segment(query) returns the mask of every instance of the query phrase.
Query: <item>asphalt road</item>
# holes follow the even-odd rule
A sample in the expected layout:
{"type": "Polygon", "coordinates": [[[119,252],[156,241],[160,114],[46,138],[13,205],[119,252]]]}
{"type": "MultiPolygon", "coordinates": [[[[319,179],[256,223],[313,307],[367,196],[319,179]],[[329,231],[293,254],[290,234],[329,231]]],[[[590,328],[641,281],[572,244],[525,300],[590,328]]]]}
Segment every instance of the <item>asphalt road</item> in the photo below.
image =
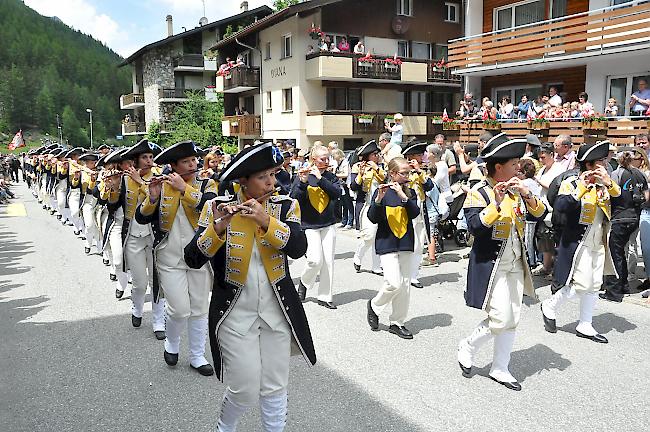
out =
{"type": "MultiPolygon", "coordinates": [[[[380,276],[353,272],[352,257],[356,241],[353,231],[338,231],[335,272],[336,311],[326,310],[310,300],[306,305],[319,363],[310,369],[300,357],[292,358],[287,431],[537,431],[560,430],[583,431],[645,431],[648,427],[648,402],[650,398],[650,310],[637,295],[620,304],[598,301],[593,326],[611,340],[607,346],[576,338],[574,331],[578,314],[577,301],[566,305],[558,319],[559,332],[554,335],[544,332],[538,302],[527,298],[512,357],[511,372],[523,384],[523,392],[511,392],[488,379],[492,346],[485,347],[478,356],[477,373],[471,379],[463,378],[456,361],[456,346],[484,316],[483,312],[465,307],[462,296],[467,265],[463,250],[445,252],[440,266],[422,270],[423,289],[412,289],[408,326],[416,335],[413,341],[402,340],[386,332],[386,316],[381,317],[383,332],[370,332],[365,320],[366,303],[381,282],[380,276]]],[[[82,242],[41,208],[23,184],[13,188],[24,204],[0,207],[0,431],[214,431],[224,387],[215,377],[202,377],[189,368],[185,337],[177,369],[169,369],[162,359],[163,345],[151,333],[149,305],[141,329],[131,328],[128,291],[120,302],[114,298],[114,287],[99,256],[84,256],[82,242]]],[[[252,410],[241,420],[239,431],[260,431],[258,410],[252,410]]],[[[541,299],[548,297],[549,289],[540,279],[538,293],[541,299]]],[[[293,278],[297,278],[304,260],[292,263],[293,278]]]]}

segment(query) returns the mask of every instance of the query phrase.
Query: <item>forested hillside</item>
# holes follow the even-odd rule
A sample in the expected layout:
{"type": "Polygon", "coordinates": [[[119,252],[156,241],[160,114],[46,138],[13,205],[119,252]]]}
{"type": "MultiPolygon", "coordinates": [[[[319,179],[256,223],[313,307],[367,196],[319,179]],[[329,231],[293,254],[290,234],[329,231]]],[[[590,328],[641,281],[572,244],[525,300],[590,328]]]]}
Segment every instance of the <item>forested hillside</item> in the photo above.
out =
{"type": "Polygon", "coordinates": [[[19,129],[39,129],[57,136],[56,114],[60,115],[63,137],[68,139],[70,144],[87,146],[89,142],[88,119],[87,107],[93,110],[93,140],[99,142],[120,133],[120,123],[119,94],[129,93],[131,78],[129,68],[116,68],[122,58],[101,43],[53,18],[42,16],[26,6],[19,0],[0,0],[0,132],[12,133],[19,129]]]}

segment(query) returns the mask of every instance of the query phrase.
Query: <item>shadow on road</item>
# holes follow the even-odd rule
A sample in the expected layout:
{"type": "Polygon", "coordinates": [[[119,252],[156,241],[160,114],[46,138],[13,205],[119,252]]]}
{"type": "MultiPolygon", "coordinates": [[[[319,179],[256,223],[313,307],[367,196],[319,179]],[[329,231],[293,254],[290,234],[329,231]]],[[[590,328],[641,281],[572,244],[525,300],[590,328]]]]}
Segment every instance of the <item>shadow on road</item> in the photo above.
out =
{"type": "Polygon", "coordinates": [[[23,259],[25,255],[33,253],[32,249],[33,245],[32,242],[18,240],[17,234],[8,231],[6,227],[0,227],[0,276],[8,276],[27,272],[32,268],[28,266],[22,266],[16,265],[23,259]]]}
{"type": "Polygon", "coordinates": [[[405,323],[405,327],[409,329],[414,335],[418,334],[420,331],[433,329],[441,327],[446,327],[451,326],[453,317],[451,315],[444,313],[436,314],[414,317],[405,323]]]}
{"type": "MultiPolygon", "coordinates": [[[[636,324],[632,323],[625,318],[608,312],[593,317],[592,322],[593,327],[600,333],[605,334],[609,333],[614,330],[620,333],[624,333],[627,331],[633,330],[637,328],[636,324]]],[[[564,331],[570,333],[575,333],[575,329],[579,321],[576,321],[557,328],[560,331],[564,331]]]]}

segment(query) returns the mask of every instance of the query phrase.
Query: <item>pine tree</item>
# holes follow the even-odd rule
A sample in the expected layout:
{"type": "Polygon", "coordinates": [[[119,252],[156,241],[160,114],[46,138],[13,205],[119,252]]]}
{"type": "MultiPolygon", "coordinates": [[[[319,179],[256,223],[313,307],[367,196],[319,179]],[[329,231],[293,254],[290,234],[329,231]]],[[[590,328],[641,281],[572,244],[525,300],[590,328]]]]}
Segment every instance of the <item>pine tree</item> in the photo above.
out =
{"type": "Polygon", "coordinates": [[[67,140],[69,145],[73,147],[81,146],[82,147],[89,147],[89,138],[85,131],[81,128],[81,124],[71,107],[68,105],[63,109],[62,120],[62,132],[64,140],[67,140]]]}
{"type": "Polygon", "coordinates": [[[38,94],[35,105],[35,120],[38,127],[45,132],[49,132],[51,133],[56,130],[56,120],[54,100],[48,86],[44,85],[38,94]]]}

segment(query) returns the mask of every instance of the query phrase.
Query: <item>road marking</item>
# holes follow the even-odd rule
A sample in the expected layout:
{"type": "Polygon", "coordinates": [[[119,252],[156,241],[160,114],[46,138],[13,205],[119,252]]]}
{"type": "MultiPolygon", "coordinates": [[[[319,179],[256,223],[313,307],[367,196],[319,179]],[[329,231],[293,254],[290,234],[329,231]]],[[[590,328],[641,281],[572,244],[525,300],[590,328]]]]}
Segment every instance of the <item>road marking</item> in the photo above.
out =
{"type": "Polygon", "coordinates": [[[6,208],[5,215],[11,217],[23,217],[27,216],[26,209],[23,203],[12,203],[8,204],[6,208]]]}

